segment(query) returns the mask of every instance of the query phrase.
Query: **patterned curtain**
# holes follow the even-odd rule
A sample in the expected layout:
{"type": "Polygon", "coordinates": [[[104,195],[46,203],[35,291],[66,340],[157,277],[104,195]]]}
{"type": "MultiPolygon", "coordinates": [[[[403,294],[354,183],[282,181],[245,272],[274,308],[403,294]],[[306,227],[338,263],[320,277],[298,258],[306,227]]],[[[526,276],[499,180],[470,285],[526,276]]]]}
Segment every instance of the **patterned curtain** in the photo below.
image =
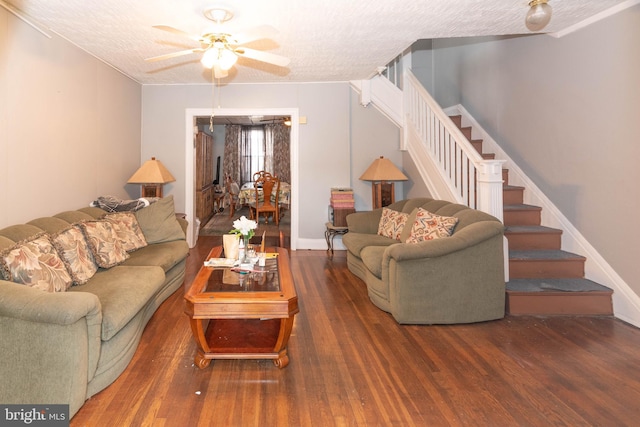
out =
{"type": "MultiPolygon", "coordinates": [[[[270,163],[273,167],[272,174],[280,178],[281,182],[291,183],[290,160],[290,127],[283,124],[269,124],[265,126],[266,157],[270,157],[270,163]]],[[[267,163],[266,158],[264,163],[267,163]]]]}
{"type": "Polygon", "coordinates": [[[233,181],[237,183],[240,183],[239,149],[240,145],[241,129],[241,125],[225,125],[224,161],[223,170],[226,183],[226,177],[230,176],[233,181]]]}
{"type": "Polygon", "coordinates": [[[252,181],[252,169],[265,170],[280,178],[281,182],[291,183],[290,162],[290,127],[280,124],[269,124],[264,126],[264,163],[259,165],[257,169],[252,167],[251,161],[253,157],[251,151],[251,130],[256,128],[251,126],[225,125],[225,139],[223,172],[225,179],[229,176],[240,185],[252,181]]]}

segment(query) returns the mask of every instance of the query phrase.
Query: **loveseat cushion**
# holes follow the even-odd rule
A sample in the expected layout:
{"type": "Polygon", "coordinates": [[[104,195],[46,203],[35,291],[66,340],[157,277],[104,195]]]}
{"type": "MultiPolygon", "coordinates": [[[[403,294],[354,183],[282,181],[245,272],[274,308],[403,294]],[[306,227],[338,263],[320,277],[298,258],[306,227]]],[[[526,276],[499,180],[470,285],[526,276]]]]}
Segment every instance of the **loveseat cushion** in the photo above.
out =
{"type": "Polygon", "coordinates": [[[378,228],[377,234],[386,237],[399,241],[400,236],[408,218],[409,214],[403,212],[399,212],[385,207],[382,210],[382,214],[378,228]]]}
{"type": "Polygon", "coordinates": [[[360,254],[363,262],[369,271],[379,279],[381,279],[382,271],[382,259],[387,246],[368,246],[363,248],[360,254]]]}
{"type": "Polygon", "coordinates": [[[97,296],[100,301],[102,312],[102,323],[101,340],[106,341],[113,337],[145,306],[162,287],[165,277],[162,268],[150,266],[117,266],[106,270],[101,270],[92,277],[86,284],[70,288],[69,292],[88,292],[97,296]]]}
{"type": "Polygon", "coordinates": [[[452,217],[441,216],[418,207],[418,211],[412,225],[409,238],[407,238],[406,243],[417,243],[424,241],[448,237],[452,234],[455,227],[458,222],[458,218],[452,217]]]}
{"type": "Polygon", "coordinates": [[[361,258],[361,252],[365,247],[372,246],[381,246],[385,247],[398,242],[399,241],[375,234],[358,233],[348,232],[341,239],[350,252],[359,258],[361,258]]]}
{"type": "Polygon", "coordinates": [[[133,266],[161,266],[165,272],[169,270],[181,261],[187,256],[189,250],[188,245],[184,239],[175,241],[153,244],[129,253],[129,259],[125,261],[122,265],[133,266]]]}

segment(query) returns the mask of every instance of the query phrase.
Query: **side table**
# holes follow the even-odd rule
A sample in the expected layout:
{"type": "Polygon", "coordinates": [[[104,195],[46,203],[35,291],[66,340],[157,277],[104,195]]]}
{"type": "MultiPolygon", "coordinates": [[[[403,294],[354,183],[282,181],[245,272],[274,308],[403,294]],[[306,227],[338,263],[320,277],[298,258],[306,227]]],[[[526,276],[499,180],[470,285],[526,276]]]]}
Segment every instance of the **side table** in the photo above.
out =
{"type": "Polygon", "coordinates": [[[336,235],[343,235],[349,232],[348,227],[344,226],[335,226],[330,222],[326,222],[325,238],[328,246],[327,251],[333,255],[333,240],[336,235]]]}

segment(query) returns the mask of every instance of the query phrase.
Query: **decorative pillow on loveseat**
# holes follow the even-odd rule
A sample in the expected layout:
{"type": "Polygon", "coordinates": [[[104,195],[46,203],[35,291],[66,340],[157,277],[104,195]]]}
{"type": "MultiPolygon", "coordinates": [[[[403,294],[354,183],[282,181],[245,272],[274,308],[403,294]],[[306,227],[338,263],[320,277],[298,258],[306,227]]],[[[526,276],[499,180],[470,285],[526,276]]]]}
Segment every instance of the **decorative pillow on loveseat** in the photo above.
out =
{"type": "Polygon", "coordinates": [[[128,252],[147,246],[147,242],[135,216],[132,212],[121,212],[107,215],[103,218],[112,224],[117,235],[124,249],[128,252]]]}
{"type": "Polygon", "coordinates": [[[97,267],[92,253],[81,229],[78,225],[73,225],[51,237],[52,242],[62,260],[65,264],[75,285],[81,285],[86,283],[97,271],[97,267]]]}
{"type": "Polygon", "coordinates": [[[96,221],[87,221],[80,223],[81,227],[93,256],[98,266],[102,268],[110,268],[119,264],[129,258],[129,254],[124,249],[111,223],[105,220],[100,220],[96,221]]]}
{"type": "Polygon", "coordinates": [[[405,243],[417,243],[423,241],[431,240],[450,236],[458,222],[458,218],[452,217],[439,216],[424,209],[418,208],[415,218],[411,226],[410,234],[405,243]]]}
{"type": "Polygon", "coordinates": [[[46,234],[38,234],[31,239],[17,244],[10,248],[6,249],[0,253],[0,268],[5,279],[49,292],[64,292],[71,286],[72,280],[63,262],[46,234]]]}
{"type": "Polygon", "coordinates": [[[407,213],[400,212],[384,207],[382,211],[382,215],[379,224],[377,234],[386,237],[396,240],[399,240],[404,227],[409,216],[407,213]]]}

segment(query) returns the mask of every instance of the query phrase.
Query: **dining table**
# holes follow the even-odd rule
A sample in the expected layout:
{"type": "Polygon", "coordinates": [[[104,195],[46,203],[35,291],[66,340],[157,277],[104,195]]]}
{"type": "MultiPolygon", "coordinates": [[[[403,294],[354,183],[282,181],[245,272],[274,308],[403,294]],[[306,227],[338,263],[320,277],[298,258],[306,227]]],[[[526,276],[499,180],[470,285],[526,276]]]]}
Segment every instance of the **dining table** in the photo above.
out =
{"type": "MultiPolygon", "coordinates": [[[[271,202],[275,204],[277,198],[280,205],[290,209],[291,189],[291,184],[284,182],[280,182],[280,191],[278,197],[276,194],[276,187],[274,186],[271,196],[271,202]]],[[[247,205],[255,203],[255,195],[256,193],[252,183],[247,183],[242,186],[239,195],[239,202],[243,205],[247,205]]],[[[264,196],[262,188],[258,188],[258,195],[259,201],[264,201],[264,196]]]]}

